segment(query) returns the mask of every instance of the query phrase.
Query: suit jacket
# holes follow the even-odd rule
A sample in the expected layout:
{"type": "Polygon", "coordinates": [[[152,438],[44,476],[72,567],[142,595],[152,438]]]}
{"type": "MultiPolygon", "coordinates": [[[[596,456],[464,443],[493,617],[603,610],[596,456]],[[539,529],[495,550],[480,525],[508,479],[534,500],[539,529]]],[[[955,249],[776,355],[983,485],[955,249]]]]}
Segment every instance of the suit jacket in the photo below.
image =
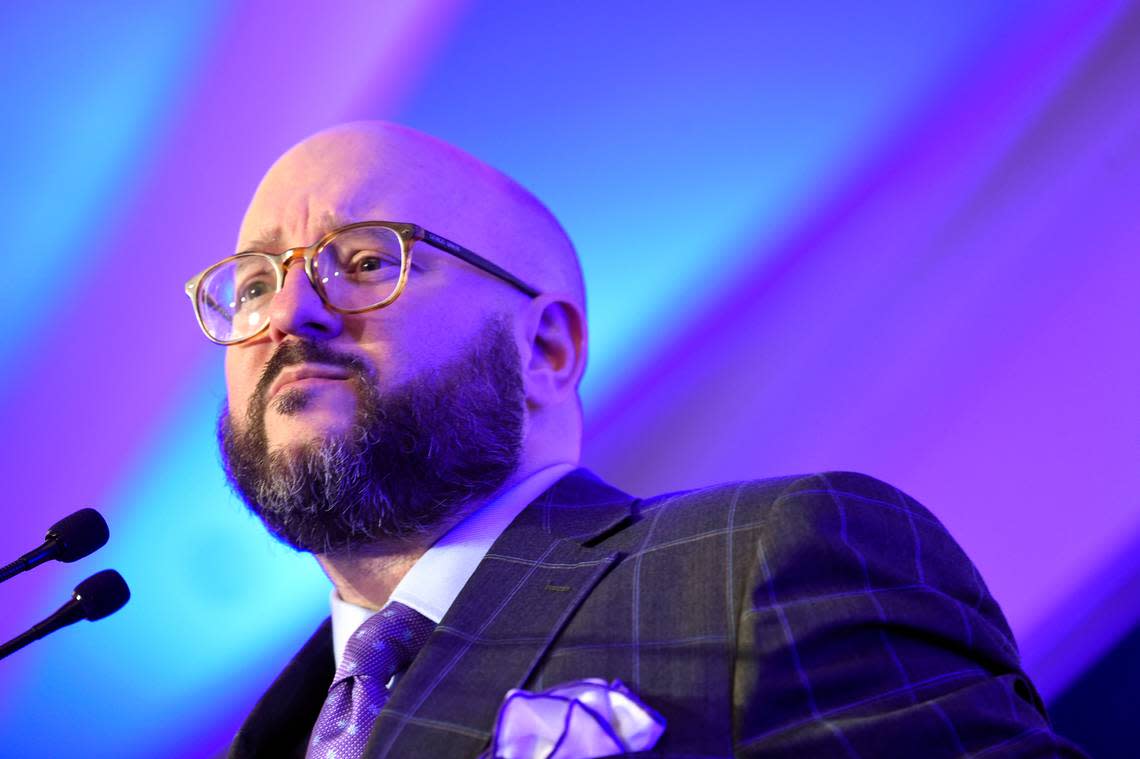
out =
{"type": "MultiPolygon", "coordinates": [[[[835,473],[733,484],[640,500],[626,494],[577,469],[528,506],[499,537],[397,686],[374,724],[365,757],[476,757],[487,748],[496,714],[509,688],[537,690],[584,677],[618,678],[668,721],[662,740],[646,756],[695,757],[752,756],[1080,756],[1078,750],[1052,733],[1040,697],[1022,670],[1009,626],[972,563],[929,511],[891,486],[859,474],[835,473]]],[[[258,702],[234,740],[229,757],[301,757],[334,672],[330,627],[327,620],[258,702]]]]}

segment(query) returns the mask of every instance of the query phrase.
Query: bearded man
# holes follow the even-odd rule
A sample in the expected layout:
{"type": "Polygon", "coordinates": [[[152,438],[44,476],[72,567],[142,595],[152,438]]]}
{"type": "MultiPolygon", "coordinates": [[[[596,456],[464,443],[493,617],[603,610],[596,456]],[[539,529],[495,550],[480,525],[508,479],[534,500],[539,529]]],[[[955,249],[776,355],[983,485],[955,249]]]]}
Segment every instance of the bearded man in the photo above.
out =
{"type": "Polygon", "coordinates": [[[640,500],[577,468],[583,424],[578,389],[586,361],[587,336],[582,276],[573,247],[552,213],[514,181],[457,149],[409,129],[385,123],[353,123],[319,133],[286,152],[260,183],[242,224],[237,254],[207,269],[186,286],[207,337],[226,346],[227,406],[218,428],[232,486],[276,537],[315,557],[332,582],[332,613],[259,701],[231,745],[230,757],[420,757],[529,756],[597,756],[641,748],[655,756],[840,756],[1079,755],[1052,733],[1039,696],[1021,669],[1010,629],[971,563],[931,513],[890,486],[861,475],[834,473],[742,483],[640,500]],[[545,691],[589,678],[579,719],[571,707],[544,722],[537,707],[524,719],[503,709],[510,690],[545,691]]]}

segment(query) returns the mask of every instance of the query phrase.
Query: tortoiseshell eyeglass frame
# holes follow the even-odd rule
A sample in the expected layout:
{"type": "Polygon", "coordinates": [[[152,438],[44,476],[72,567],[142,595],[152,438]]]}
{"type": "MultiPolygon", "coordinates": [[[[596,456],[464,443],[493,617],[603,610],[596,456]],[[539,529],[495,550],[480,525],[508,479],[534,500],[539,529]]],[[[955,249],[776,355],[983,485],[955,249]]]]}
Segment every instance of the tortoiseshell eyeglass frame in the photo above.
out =
{"type": "Polygon", "coordinates": [[[234,345],[256,337],[269,327],[269,318],[251,334],[232,340],[221,340],[210,334],[202,317],[198,292],[202,282],[212,271],[237,259],[248,256],[260,256],[270,261],[276,273],[276,293],[283,288],[287,266],[299,259],[303,261],[306,275],[324,304],[334,311],[345,314],[357,314],[379,309],[392,304],[406,288],[414,242],[422,241],[506,282],[532,298],[541,295],[540,291],[492,262],[465,247],[412,223],[384,221],[363,221],[342,226],[332,230],[311,245],[287,249],[277,254],[253,250],[241,252],[215,263],[185,283],[185,290],[193,305],[198,324],[207,338],[220,345],[234,345]],[[331,304],[313,266],[316,255],[339,235],[354,230],[373,227],[385,228],[393,231],[401,241],[401,263],[398,281],[390,294],[379,302],[362,308],[344,309],[331,304]]]}

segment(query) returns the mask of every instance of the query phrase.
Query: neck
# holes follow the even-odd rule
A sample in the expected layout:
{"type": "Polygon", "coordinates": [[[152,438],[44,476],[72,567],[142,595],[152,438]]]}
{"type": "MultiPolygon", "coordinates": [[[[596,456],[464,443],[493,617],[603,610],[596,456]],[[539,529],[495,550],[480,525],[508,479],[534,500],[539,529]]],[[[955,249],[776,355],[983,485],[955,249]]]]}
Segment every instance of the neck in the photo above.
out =
{"type": "Polygon", "coordinates": [[[361,553],[333,555],[323,554],[316,557],[323,570],[335,586],[338,594],[344,601],[375,610],[382,608],[400,581],[426,550],[427,545],[411,550],[390,554],[361,553]]]}
{"type": "Polygon", "coordinates": [[[524,462],[507,481],[489,496],[463,505],[451,518],[428,533],[409,539],[393,539],[373,544],[351,552],[318,554],[316,559],[344,601],[375,610],[382,608],[396,587],[412,567],[435,542],[465,518],[552,462],[537,466],[528,465],[524,462]]]}

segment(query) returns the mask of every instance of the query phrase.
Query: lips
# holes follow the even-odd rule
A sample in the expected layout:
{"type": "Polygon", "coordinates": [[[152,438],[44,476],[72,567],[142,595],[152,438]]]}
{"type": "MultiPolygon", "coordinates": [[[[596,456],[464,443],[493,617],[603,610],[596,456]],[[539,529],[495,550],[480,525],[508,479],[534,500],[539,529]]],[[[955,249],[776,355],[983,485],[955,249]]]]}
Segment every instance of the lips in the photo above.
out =
{"type": "Polygon", "coordinates": [[[288,384],[302,380],[311,379],[344,380],[349,379],[352,375],[345,368],[325,365],[304,364],[289,367],[281,371],[277,377],[271,384],[266,398],[271,399],[288,384]]]}

